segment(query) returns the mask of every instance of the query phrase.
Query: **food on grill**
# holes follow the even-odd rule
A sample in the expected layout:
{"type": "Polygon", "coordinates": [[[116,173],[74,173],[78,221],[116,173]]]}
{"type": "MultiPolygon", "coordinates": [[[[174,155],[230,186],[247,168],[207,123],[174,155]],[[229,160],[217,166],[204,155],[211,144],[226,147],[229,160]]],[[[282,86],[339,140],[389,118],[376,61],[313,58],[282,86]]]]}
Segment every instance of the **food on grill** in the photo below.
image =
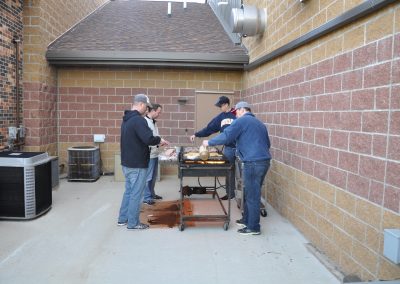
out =
{"type": "Polygon", "coordinates": [[[215,147],[208,147],[209,154],[210,153],[218,153],[218,149],[215,147]]]}
{"type": "Polygon", "coordinates": [[[187,152],[189,153],[184,153],[184,158],[187,159],[192,160],[200,158],[200,153],[198,152],[187,152]]]}
{"type": "Polygon", "coordinates": [[[209,152],[207,148],[208,147],[201,145],[203,146],[200,146],[199,150],[200,158],[205,161],[206,160],[208,160],[209,156],[209,152]]]}
{"type": "Polygon", "coordinates": [[[212,160],[207,160],[209,161],[204,161],[205,164],[225,164],[226,161],[222,161],[212,160]]]}
{"type": "Polygon", "coordinates": [[[197,147],[185,147],[184,149],[184,153],[197,152],[199,151],[199,148],[197,147]]]}
{"type": "MultiPolygon", "coordinates": [[[[183,152],[185,153],[194,152],[198,152],[202,151],[199,149],[203,147],[203,146],[198,147],[192,146],[187,146],[189,147],[184,147],[183,152]]],[[[208,146],[207,148],[209,153],[215,152],[219,152],[217,148],[212,146],[208,146]]]]}
{"type": "Polygon", "coordinates": [[[224,164],[227,162],[223,160],[210,160],[204,161],[200,160],[194,161],[196,160],[187,160],[183,163],[188,164],[194,164],[209,165],[224,164]]]}
{"type": "Polygon", "coordinates": [[[200,165],[220,165],[230,163],[226,159],[224,155],[215,147],[206,147],[202,146],[198,148],[196,147],[183,147],[182,152],[181,158],[183,163],[187,164],[200,165]],[[204,151],[208,149],[206,158],[205,154],[202,158],[202,152],[206,152],[204,151]]]}
{"type": "Polygon", "coordinates": [[[223,157],[223,155],[217,152],[210,152],[209,155],[211,157],[223,157]]]}
{"type": "Polygon", "coordinates": [[[159,160],[162,161],[168,162],[168,161],[172,162],[177,161],[177,153],[175,148],[167,148],[159,154],[159,160]]]}

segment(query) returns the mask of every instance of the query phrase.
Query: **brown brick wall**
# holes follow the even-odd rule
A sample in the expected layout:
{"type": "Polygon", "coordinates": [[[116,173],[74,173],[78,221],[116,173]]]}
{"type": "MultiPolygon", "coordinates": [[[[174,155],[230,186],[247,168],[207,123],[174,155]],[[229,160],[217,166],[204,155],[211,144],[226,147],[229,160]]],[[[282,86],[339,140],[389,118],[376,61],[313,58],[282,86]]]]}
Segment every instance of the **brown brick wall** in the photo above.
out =
{"type": "MultiPolygon", "coordinates": [[[[383,228],[400,228],[400,161],[399,157],[400,111],[400,3],[388,6],[375,14],[345,27],[245,74],[242,98],[252,103],[257,116],[267,123],[272,141],[273,166],[268,176],[267,189],[269,202],[295,224],[316,247],[325,253],[347,274],[355,274],[366,280],[379,279],[396,279],[400,277],[400,267],[393,264],[383,257],[383,228]]],[[[252,38],[245,41],[252,47],[250,52],[253,58],[266,53],[294,39],[291,35],[299,36],[315,28],[314,21],[320,21],[320,25],[331,19],[330,12],[336,16],[364,1],[308,1],[304,4],[291,0],[290,12],[275,17],[271,13],[269,20],[271,31],[267,31],[264,40],[252,38]],[[289,32],[282,40],[271,40],[274,33],[289,32]],[[299,29],[295,29],[293,21],[297,22],[299,29]]],[[[288,1],[268,1],[268,6],[276,8],[289,5],[288,1]]]]}
{"type": "MultiPolygon", "coordinates": [[[[6,143],[8,138],[8,127],[12,126],[16,126],[17,115],[16,98],[16,46],[13,40],[16,39],[22,39],[22,0],[20,1],[0,1],[0,147],[6,143]]],[[[22,69],[22,53],[20,50],[20,73],[22,69]]],[[[21,89],[19,94],[21,98],[21,89]]],[[[21,76],[18,78],[21,80],[21,76]]]]}
{"type": "Polygon", "coordinates": [[[59,79],[59,149],[60,163],[66,164],[68,147],[80,145],[93,145],[93,134],[106,134],[106,143],[99,145],[105,172],[114,172],[114,155],[119,152],[120,126],[124,110],[130,109],[133,95],[140,93],[147,93],[151,100],[163,106],[163,113],[158,122],[159,131],[162,136],[175,145],[184,145],[189,143],[188,136],[194,132],[195,102],[195,90],[235,91],[237,98],[242,87],[241,80],[241,72],[167,70],[147,69],[103,69],[63,68],[58,71],[59,79]],[[189,101],[184,105],[178,105],[178,97],[185,97],[189,101]]]}

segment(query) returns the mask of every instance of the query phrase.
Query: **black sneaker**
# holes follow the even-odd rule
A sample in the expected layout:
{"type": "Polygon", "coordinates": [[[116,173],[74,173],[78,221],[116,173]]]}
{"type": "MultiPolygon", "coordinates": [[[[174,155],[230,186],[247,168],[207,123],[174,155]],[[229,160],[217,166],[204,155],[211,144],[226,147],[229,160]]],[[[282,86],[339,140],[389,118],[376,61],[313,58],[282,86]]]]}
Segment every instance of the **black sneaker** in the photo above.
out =
{"type": "Polygon", "coordinates": [[[245,228],[246,226],[246,225],[243,220],[244,219],[239,219],[241,220],[236,220],[236,225],[241,226],[239,227],[245,228]]]}
{"type": "Polygon", "coordinates": [[[154,197],[153,195],[153,199],[160,200],[162,199],[162,197],[158,195],[155,195],[154,197]]]}
{"type": "MultiPolygon", "coordinates": [[[[221,200],[228,200],[228,196],[229,195],[226,195],[222,197],[221,200]]],[[[231,196],[229,199],[232,199],[236,196],[231,196]]]]}
{"type": "Polygon", "coordinates": [[[246,227],[245,228],[239,229],[238,232],[239,233],[243,235],[260,235],[261,233],[262,232],[258,231],[251,230],[246,227]]]}
{"type": "Polygon", "coordinates": [[[149,227],[149,225],[141,223],[139,223],[139,224],[131,228],[127,227],[128,230],[141,230],[148,229],[149,227]]]}
{"type": "Polygon", "coordinates": [[[125,222],[118,222],[117,225],[120,226],[126,226],[127,224],[126,220],[125,222]]]}
{"type": "Polygon", "coordinates": [[[155,201],[151,200],[147,200],[149,201],[143,201],[144,204],[150,205],[154,205],[155,203],[155,201]]]}

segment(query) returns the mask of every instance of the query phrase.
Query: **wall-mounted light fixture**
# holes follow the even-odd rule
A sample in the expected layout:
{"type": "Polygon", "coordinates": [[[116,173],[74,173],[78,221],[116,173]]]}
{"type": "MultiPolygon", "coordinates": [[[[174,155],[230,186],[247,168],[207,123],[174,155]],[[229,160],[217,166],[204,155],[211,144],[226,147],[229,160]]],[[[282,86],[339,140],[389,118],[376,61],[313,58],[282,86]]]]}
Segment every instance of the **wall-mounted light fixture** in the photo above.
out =
{"type": "Polygon", "coordinates": [[[178,100],[177,100],[179,105],[185,105],[187,103],[188,99],[186,98],[178,98],[178,100]]]}

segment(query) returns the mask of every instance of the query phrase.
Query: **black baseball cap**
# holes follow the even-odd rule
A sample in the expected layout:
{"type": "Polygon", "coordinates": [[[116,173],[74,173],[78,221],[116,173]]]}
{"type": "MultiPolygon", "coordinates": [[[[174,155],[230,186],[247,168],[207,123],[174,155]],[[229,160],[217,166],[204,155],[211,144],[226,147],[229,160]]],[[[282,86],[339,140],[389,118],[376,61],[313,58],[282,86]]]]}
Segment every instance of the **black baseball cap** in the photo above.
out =
{"type": "Polygon", "coordinates": [[[215,106],[220,107],[224,104],[230,104],[230,101],[228,97],[224,96],[220,96],[215,104],[215,106]]]}

